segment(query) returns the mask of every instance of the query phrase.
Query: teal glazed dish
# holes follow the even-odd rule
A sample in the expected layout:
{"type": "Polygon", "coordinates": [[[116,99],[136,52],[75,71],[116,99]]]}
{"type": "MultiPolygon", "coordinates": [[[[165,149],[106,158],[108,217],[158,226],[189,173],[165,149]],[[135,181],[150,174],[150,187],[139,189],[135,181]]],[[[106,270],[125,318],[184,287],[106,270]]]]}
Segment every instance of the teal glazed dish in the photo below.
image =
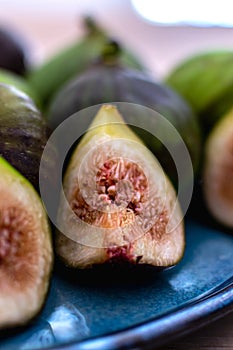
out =
{"type": "Polygon", "coordinates": [[[105,271],[100,274],[87,271],[74,272],[63,267],[57,263],[46,303],[40,315],[29,325],[23,328],[3,332],[0,336],[0,350],[32,350],[36,349],[83,350],[99,349],[103,350],[136,349],[155,349],[168,343],[175,338],[193,331],[225,315],[233,309],[233,236],[217,229],[211,228],[190,220],[186,220],[186,249],[185,254],[181,262],[173,268],[159,272],[152,270],[141,272],[126,274],[119,272],[113,275],[105,271]]]}

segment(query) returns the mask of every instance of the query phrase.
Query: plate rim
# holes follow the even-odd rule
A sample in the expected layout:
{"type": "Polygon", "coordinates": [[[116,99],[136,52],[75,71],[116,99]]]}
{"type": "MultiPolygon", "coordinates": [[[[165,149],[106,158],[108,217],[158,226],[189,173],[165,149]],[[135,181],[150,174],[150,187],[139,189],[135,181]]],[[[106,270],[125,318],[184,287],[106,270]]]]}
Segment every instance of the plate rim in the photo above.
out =
{"type": "Polygon", "coordinates": [[[88,339],[84,339],[80,341],[74,341],[66,344],[53,346],[49,349],[54,350],[112,350],[135,349],[155,349],[165,345],[176,339],[195,331],[219,319],[233,311],[233,275],[231,277],[212,290],[198,297],[187,302],[178,308],[163,315],[122,330],[114,332],[101,336],[92,337],[88,339]]]}

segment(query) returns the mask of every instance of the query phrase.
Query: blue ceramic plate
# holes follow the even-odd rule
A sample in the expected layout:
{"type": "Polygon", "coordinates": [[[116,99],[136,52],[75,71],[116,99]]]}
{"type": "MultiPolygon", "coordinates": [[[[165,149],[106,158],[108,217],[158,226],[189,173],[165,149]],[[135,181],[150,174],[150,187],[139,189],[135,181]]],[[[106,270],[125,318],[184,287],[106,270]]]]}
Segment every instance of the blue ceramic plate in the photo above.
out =
{"type": "Polygon", "coordinates": [[[0,338],[0,349],[28,350],[53,348],[66,350],[85,349],[97,349],[106,350],[114,349],[155,348],[170,341],[175,337],[196,329],[228,312],[233,301],[233,236],[192,222],[186,222],[187,243],[185,255],[180,264],[173,268],[159,273],[151,271],[138,272],[136,276],[130,273],[127,277],[119,273],[112,276],[104,272],[100,277],[98,273],[73,273],[57,265],[45,307],[39,317],[29,326],[2,334],[0,338]]]}

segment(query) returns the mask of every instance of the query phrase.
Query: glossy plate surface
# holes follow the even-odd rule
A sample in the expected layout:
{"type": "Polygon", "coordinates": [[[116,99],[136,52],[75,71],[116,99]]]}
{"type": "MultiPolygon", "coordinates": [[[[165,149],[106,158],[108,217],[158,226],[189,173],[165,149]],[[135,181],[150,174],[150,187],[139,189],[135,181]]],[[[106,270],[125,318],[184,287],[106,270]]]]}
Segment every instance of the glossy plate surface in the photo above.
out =
{"type": "Polygon", "coordinates": [[[100,271],[93,273],[73,273],[57,265],[50,291],[43,311],[31,325],[24,328],[8,332],[4,331],[0,337],[0,350],[6,349],[23,350],[46,349],[50,346],[61,349],[94,349],[155,348],[170,341],[174,337],[195,329],[232,310],[233,300],[233,236],[224,232],[211,229],[189,220],[186,224],[186,250],[183,260],[175,267],[162,272],[147,271],[125,275],[119,272],[115,275],[104,272],[100,275],[100,271]]]}

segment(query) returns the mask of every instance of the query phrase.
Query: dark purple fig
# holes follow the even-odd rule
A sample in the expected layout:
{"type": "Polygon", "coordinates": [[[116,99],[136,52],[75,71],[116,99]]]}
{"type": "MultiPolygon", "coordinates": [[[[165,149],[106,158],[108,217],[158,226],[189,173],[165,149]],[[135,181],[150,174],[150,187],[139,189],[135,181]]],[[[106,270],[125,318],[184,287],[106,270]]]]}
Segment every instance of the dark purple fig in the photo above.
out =
{"type": "MultiPolygon", "coordinates": [[[[103,61],[93,65],[82,74],[78,76],[63,87],[54,98],[51,104],[47,114],[50,127],[54,129],[68,117],[77,112],[87,107],[103,103],[124,102],[132,103],[147,107],[160,113],[173,124],[183,139],[190,153],[194,170],[197,170],[200,156],[200,132],[199,125],[191,109],[184,99],[182,98],[171,89],[159,82],[156,82],[143,72],[126,67],[119,64],[114,56],[114,51],[111,56],[108,51],[108,57],[104,57],[103,61]]],[[[165,147],[152,135],[141,128],[135,128],[134,131],[142,138],[145,143],[156,156],[173,181],[176,176],[176,171],[167,151],[165,147]]],[[[143,114],[135,112],[134,116],[126,114],[126,122],[132,125],[143,125],[145,129],[151,131],[155,130],[156,118],[156,113],[152,114],[150,118],[144,118],[143,114]],[[140,121],[146,120],[146,124],[140,121]]],[[[80,120],[80,127],[88,129],[88,120],[80,120]]],[[[176,147],[181,146],[170,140],[166,140],[176,147]]]]}
{"type": "Polygon", "coordinates": [[[0,84],[0,155],[2,156],[21,173],[37,188],[39,184],[39,170],[40,162],[43,150],[49,135],[49,129],[41,114],[30,97],[12,86],[4,84],[0,84]]]}
{"type": "Polygon", "coordinates": [[[3,27],[0,27],[0,53],[1,51],[0,60],[0,67],[21,75],[23,75],[26,73],[28,66],[27,48],[26,47],[24,38],[19,35],[15,30],[3,27]]]}

